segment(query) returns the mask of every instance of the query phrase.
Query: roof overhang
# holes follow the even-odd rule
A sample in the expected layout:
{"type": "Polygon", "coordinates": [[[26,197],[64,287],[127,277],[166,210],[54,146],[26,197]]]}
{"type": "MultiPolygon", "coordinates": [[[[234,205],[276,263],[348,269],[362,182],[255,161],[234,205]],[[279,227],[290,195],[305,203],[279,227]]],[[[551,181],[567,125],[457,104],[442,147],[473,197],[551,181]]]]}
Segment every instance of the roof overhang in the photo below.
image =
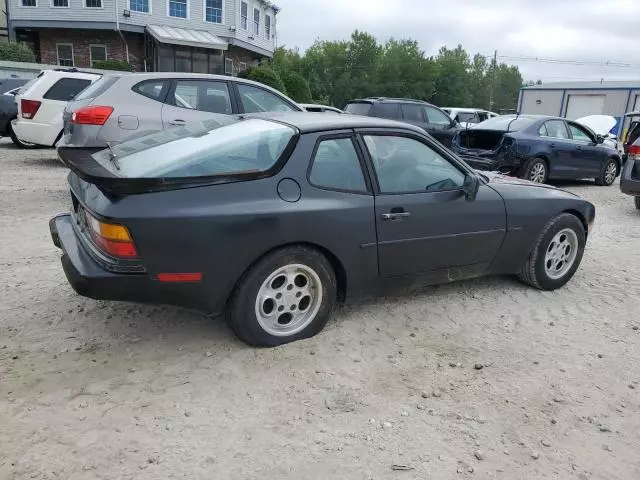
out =
{"type": "Polygon", "coordinates": [[[158,42],[167,44],[188,46],[192,47],[221,50],[228,50],[228,43],[222,39],[206,31],[174,27],[163,25],[147,25],[146,29],[158,42]]]}

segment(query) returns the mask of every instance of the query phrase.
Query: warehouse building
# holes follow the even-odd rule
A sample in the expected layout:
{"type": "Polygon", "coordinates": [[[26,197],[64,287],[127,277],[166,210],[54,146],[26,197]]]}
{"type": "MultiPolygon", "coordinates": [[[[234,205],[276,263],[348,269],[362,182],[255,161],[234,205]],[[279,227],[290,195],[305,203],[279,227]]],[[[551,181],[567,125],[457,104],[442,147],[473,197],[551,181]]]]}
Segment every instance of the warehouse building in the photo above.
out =
{"type": "Polygon", "coordinates": [[[640,109],[640,80],[634,81],[571,82],[548,83],[524,87],[520,91],[518,106],[518,112],[522,114],[536,114],[558,116],[574,120],[589,115],[603,114],[615,117],[618,121],[611,133],[620,136],[628,126],[628,120],[624,123],[624,113],[640,109]]]}

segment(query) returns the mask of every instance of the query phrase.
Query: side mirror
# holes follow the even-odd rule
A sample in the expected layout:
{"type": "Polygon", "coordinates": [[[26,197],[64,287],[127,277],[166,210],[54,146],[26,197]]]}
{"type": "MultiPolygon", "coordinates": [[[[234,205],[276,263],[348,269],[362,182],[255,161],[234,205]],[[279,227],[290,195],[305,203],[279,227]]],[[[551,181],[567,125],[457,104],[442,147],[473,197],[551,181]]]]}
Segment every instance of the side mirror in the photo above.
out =
{"type": "Polygon", "coordinates": [[[602,135],[598,134],[596,137],[596,144],[601,144],[603,143],[605,139],[602,135]]]}
{"type": "Polygon", "coordinates": [[[474,201],[477,195],[479,189],[480,183],[478,178],[475,174],[467,174],[464,179],[462,189],[465,195],[467,201],[474,201]]]}

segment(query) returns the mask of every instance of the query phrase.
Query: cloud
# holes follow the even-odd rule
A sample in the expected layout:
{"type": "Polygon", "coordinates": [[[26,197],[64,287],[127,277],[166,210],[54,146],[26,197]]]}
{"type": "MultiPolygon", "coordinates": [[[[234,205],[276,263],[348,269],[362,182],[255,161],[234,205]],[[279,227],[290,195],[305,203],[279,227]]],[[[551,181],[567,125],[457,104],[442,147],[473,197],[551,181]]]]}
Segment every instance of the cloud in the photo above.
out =
{"type": "Polygon", "coordinates": [[[346,40],[354,29],[371,32],[381,43],[391,37],[416,39],[427,55],[434,55],[441,46],[454,47],[460,43],[470,53],[481,53],[488,56],[496,49],[504,62],[517,64],[526,79],[550,81],[566,80],[621,79],[640,79],[640,30],[637,26],[640,18],[640,2],[635,0],[493,0],[486,2],[479,0],[392,0],[277,0],[282,10],[278,15],[278,43],[291,48],[307,49],[315,40],[346,40]],[[513,60],[514,57],[578,60],[599,63],[633,64],[633,68],[599,65],[553,64],[529,60],[513,60]]]}

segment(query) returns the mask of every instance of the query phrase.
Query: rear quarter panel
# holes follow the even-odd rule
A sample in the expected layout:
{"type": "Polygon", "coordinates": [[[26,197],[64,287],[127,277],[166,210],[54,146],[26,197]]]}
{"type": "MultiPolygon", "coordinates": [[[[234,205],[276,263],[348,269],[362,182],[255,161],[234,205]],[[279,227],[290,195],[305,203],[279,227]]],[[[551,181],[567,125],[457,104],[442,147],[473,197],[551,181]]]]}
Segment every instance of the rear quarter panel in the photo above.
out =
{"type": "Polygon", "coordinates": [[[148,273],[152,276],[162,272],[203,272],[203,287],[210,297],[212,311],[219,312],[240,276],[258,259],[270,251],[288,244],[309,244],[331,253],[346,272],[346,286],[349,294],[365,288],[367,284],[377,278],[377,258],[373,195],[324,191],[308,184],[306,177],[308,162],[314,148],[317,134],[309,134],[301,137],[294,153],[282,170],[273,177],[259,180],[130,196],[110,200],[95,186],[82,182],[72,174],[70,180],[72,188],[81,201],[92,211],[107,220],[124,223],[129,228],[148,273]],[[285,178],[295,180],[300,187],[301,197],[297,202],[284,201],[277,193],[278,183],[285,178]]]}

